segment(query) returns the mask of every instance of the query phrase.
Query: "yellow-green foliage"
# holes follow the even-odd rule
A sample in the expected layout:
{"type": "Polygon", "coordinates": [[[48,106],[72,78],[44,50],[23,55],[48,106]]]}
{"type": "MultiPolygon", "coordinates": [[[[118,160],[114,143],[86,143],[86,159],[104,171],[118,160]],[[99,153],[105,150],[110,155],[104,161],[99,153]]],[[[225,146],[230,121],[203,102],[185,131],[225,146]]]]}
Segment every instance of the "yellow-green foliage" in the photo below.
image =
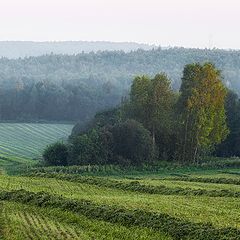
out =
{"type": "Polygon", "coordinates": [[[181,117],[182,131],[181,157],[183,161],[195,161],[201,151],[210,149],[217,144],[221,143],[226,137],[228,133],[228,129],[226,123],[226,117],[224,105],[226,94],[227,92],[221,80],[220,72],[210,63],[202,64],[191,64],[186,66],[183,73],[182,84],[180,89],[181,93],[178,105],[181,117]]]}

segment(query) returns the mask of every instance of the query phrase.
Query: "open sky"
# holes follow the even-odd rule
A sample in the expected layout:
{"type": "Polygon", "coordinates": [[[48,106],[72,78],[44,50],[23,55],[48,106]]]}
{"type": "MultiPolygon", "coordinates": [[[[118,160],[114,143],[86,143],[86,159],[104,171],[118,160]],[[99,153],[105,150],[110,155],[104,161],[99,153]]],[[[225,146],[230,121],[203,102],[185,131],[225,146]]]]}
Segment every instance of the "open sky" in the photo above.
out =
{"type": "Polygon", "coordinates": [[[208,48],[210,47],[240,49],[240,0],[0,0],[0,40],[23,40],[46,41],[83,40],[98,41],[98,40],[115,41],[131,41],[145,43],[151,43],[163,46],[176,46],[208,48]]]}

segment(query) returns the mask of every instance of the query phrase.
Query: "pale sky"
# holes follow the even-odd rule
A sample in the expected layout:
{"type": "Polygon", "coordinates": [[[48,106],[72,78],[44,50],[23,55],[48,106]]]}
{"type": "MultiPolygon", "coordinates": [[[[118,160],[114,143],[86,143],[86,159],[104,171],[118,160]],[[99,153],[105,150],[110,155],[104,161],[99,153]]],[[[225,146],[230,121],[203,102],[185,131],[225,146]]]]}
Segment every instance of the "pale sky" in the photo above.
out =
{"type": "Polygon", "coordinates": [[[83,40],[96,41],[100,40],[113,41],[131,41],[143,43],[151,43],[163,46],[173,46],[196,47],[204,48],[209,47],[240,49],[240,0],[0,0],[0,41],[5,40],[59,41],[70,40],[83,40]]]}

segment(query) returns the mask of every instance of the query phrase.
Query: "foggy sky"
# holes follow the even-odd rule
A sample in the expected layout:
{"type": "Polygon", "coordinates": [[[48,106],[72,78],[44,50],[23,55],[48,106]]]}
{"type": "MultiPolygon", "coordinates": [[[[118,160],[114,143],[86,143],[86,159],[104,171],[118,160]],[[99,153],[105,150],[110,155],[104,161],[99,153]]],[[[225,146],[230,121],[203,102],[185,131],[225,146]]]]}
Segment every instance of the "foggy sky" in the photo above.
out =
{"type": "Polygon", "coordinates": [[[113,41],[131,41],[145,43],[152,43],[163,46],[176,46],[208,48],[210,47],[240,49],[240,33],[239,29],[240,21],[240,1],[236,0],[163,0],[52,0],[0,0],[0,41],[5,40],[61,41],[68,40],[81,40],[96,41],[100,40],[113,41]]]}

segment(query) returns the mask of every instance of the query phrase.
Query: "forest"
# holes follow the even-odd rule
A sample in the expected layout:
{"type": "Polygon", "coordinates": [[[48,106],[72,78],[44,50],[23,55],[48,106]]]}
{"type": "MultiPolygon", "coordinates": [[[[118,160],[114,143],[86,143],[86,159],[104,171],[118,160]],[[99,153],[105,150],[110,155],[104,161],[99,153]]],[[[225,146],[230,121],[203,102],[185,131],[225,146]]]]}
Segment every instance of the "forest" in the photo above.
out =
{"type": "Polygon", "coordinates": [[[165,73],[156,74],[153,78],[146,75],[136,76],[132,83],[129,96],[125,98],[119,106],[113,109],[96,114],[93,120],[85,124],[76,124],[67,144],[59,142],[47,147],[42,155],[47,165],[98,165],[115,164],[123,166],[132,165],[153,165],[162,160],[177,161],[186,164],[198,164],[202,157],[211,156],[231,157],[239,155],[240,119],[240,102],[238,96],[224,85],[221,79],[221,72],[211,63],[196,63],[186,65],[183,71],[181,87],[179,92],[172,90],[171,81],[165,73]]]}
{"type": "Polygon", "coordinates": [[[153,77],[160,72],[165,72],[170,79],[172,88],[178,91],[181,85],[181,77],[182,71],[185,65],[195,62],[212,62],[219,69],[221,69],[222,80],[225,86],[239,94],[240,84],[239,85],[240,67],[240,51],[221,50],[173,48],[167,49],[159,49],[133,51],[126,53],[122,51],[104,51],[98,52],[82,53],[75,55],[53,54],[36,57],[31,57],[14,59],[0,58],[0,121],[37,121],[41,120],[52,121],[76,121],[85,122],[90,120],[97,112],[114,107],[121,102],[122,98],[128,96],[131,84],[133,78],[139,75],[145,74],[153,77]]]}
{"type": "MultiPolygon", "coordinates": [[[[226,81],[226,72],[212,62],[192,62],[183,66],[175,78],[167,72],[162,72],[160,66],[155,73],[141,70],[128,76],[124,85],[121,77],[114,79],[113,72],[105,70],[106,64],[102,64],[102,75],[109,78],[99,78],[101,74],[88,77],[81,79],[76,78],[79,69],[72,63],[67,68],[64,62],[60,72],[58,67],[54,69],[56,57],[74,59],[80,56],[51,55],[35,58],[12,60],[3,59],[0,61],[17,64],[31,59],[36,67],[35,60],[52,58],[53,63],[44,61],[45,69],[51,69],[52,74],[37,74],[37,67],[31,77],[13,78],[15,74],[30,72],[31,65],[14,67],[18,73],[8,70],[9,81],[1,80],[1,111],[0,144],[0,239],[13,240],[38,239],[148,239],[177,240],[181,239],[214,240],[239,239],[239,206],[240,108],[239,96],[230,74],[226,81]],[[72,121],[64,124],[57,121],[72,121]],[[78,122],[73,128],[73,122],[78,122]]],[[[111,54],[106,52],[80,55],[93,57],[111,54]]],[[[113,59],[107,61],[121,68],[121,64],[114,63],[113,59]]],[[[150,53],[144,50],[137,53],[150,53]]],[[[117,56],[120,52],[110,53],[117,56]]],[[[92,64],[92,70],[97,65],[92,64]]],[[[125,57],[129,54],[121,53],[125,57]]],[[[168,69],[173,70],[169,64],[168,69]]]]}

